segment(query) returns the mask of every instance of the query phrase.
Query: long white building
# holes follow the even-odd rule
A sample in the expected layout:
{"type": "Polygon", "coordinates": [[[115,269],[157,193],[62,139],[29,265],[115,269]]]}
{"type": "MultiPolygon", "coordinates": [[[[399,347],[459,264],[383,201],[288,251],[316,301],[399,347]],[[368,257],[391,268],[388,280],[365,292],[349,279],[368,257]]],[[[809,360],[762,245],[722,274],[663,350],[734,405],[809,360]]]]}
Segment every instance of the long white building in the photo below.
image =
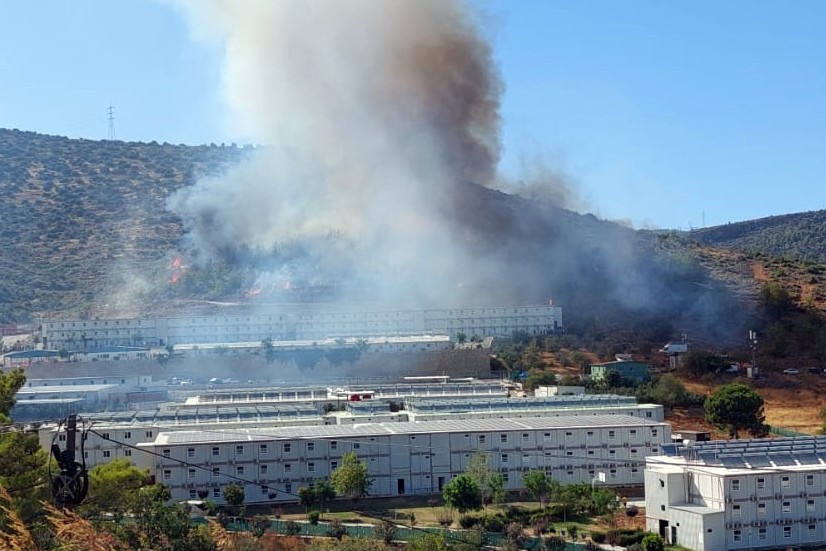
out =
{"type": "Polygon", "coordinates": [[[668,542],[699,551],[721,551],[742,549],[820,547],[826,545],[826,437],[796,437],[789,438],[730,441],[699,442],[692,445],[672,444],[661,446],[662,455],[647,458],[645,472],[645,495],[648,530],[663,535],[668,542]]]}
{"type": "Polygon", "coordinates": [[[490,467],[502,473],[507,489],[522,489],[522,473],[532,469],[544,469],[562,483],[592,482],[603,478],[608,486],[642,485],[645,456],[658,453],[662,445],[670,440],[669,424],[624,415],[570,417],[436,421],[424,423],[408,423],[294,427],[201,432],[189,431],[160,433],[153,442],[137,445],[150,453],[133,453],[132,458],[139,467],[148,468],[158,481],[170,486],[174,500],[194,499],[202,489],[218,503],[223,503],[222,490],[228,484],[244,480],[245,503],[296,501],[299,488],[311,485],[314,479],[328,476],[339,466],[343,453],[354,452],[365,463],[372,478],[371,497],[437,493],[453,477],[463,472],[472,456],[478,451],[486,453],[490,467]]]}
{"type": "Polygon", "coordinates": [[[111,346],[163,346],[180,344],[258,342],[268,338],[277,341],[294,341],[336,338],[405,335],[447,335],[451,337],[463,332],[468,337],[509,336],[515,331],[538,335],[562,329],[562,307],[546,305],[419,310],[343,309],[287,305],[270,314],[243,314],[165,318],[104,319],[86,320],[55,320],[42,322],[42,330],[45,344],[48,349],[91,350],[111,346]]]}

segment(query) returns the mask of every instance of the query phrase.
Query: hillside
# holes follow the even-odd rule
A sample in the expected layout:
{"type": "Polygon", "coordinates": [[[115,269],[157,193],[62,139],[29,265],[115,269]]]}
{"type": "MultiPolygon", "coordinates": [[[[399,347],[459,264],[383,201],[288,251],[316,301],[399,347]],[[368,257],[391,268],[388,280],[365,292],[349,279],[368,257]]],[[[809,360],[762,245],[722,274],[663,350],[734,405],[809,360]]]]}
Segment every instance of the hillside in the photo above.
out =
{"type": "MultiPolygon", "coordinates": [[[[87,316],[190,311],[194,308],[219,308],[214,301],[259,305],[288,301],[370,300],[389,272],[370,258],[370,245],[331,236],[335,252],[343,252],[335,262],[309,254],[311,246],[295,241],[277,249],[199,260],[186,241],[182,221],[167,209],[168,195],[242,160],[250,152],[233,147],[78,140],[0,129],[0,187],[5,199],[0,205],[4,246],[0,250],[0,321],[23,321],[58,315],[87,316]],[[258,286],[262,268],[291,271],[290,285],[258,286]],[[352,279],[346,273],[355,265],[374,268],[352,279]],[[179,254],[185,269],[171,267],[179,254]],[[356,281],[348,289],[343,281],[356,281]]],[[[597,336],[630,334],[657,343],[688,331],[696,341],[715,343],[739,342],[765,278],[775,273],[767,260],[698,245],[678,233],[638,232],[618,224],[468,183],[457,187],[459,195],[436,205],[449,216],[464,252],[472,261],[456,281],[422,260],[414,277],[443,290],[438,304],[508,304],[543,302],[551,298],[566,308],[566,324],[570,330],[597,336]]],[[[813,306],[823,306],[822,276],[808,273],[807,288],[813,306]]],[[[781,272],[796,282],[797,267],[791,263],[781,272]]],[[[430,305],[412,292],[409,304],[430,305]]]]}
{"type": "Polygon", "coordinates": [[[817,263],[826,263],[826,210],[807,212],[775,216],[700,229],[689,233],[691,238],[702,244],[726,248],[745,253],[758,253],[771,257],[784,257],[796,260],[806,260],[817,263]]]}

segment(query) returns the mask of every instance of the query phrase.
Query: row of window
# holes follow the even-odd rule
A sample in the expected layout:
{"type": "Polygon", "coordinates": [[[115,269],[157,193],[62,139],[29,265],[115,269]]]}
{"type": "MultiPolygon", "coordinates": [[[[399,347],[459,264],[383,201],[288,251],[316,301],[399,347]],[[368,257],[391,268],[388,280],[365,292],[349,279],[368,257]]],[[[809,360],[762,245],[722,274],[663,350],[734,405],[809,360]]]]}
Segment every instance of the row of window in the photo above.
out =
{"type": "MultiPolygon", "coordinates": [[[[790,500],[785,500],[781,502],[781,512],[784,514],[790,514],[792,511],[792,504],[790,500]]],[[[757,502],[757,514],[760,516],[765,516],[767,512],[767,502],[757,502]]],[[[806,504],[806,512],[814,512],[816,509],[816,504],[815,499],[807,499],[806,504]]],[[[742,507],[738,504],[732,505],[732,515],[735,519],[741,517],[742,507]]]]}
{"type": "MultiPolygon", "coordinates": [[[[783,475],[781,478],[781,488],[791,488],[791,475],[783,475]]],[[[756,489],[761,490],[766,488],[766,477],[757,477],[755,481],[756,489]]],[[[732,479],[730,485],[731,491],[740,491],[741,487],[741,479],[732,479]]],[[[805,486],[815,486],[815,474],[805,474],[805,486]]]]}
{"type": "MultiPolygon", "coordinates": [[[[733,536],[734,542],[743,542],[743,531],[738,529],[733,531],[733,536]]],[[[817,533],[817,526],[814,524],[809,524],[807,527],[809,537],[812,538],[816,537],[817,533]]],[[[782,535],[783,538],[792,538],[792,526],[783,526],[782,535]]],[[[757,532],[758,539],[763,540],[767,539],[767,528],[759,528],[757,532]]]]}

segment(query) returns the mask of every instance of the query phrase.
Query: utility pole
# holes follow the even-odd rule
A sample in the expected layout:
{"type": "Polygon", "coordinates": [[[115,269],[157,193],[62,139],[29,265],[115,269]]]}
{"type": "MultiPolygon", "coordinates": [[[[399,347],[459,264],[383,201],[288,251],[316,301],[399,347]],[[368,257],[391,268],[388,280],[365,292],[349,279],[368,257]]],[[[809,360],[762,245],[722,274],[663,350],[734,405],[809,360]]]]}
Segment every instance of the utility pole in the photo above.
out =
{"type": "Polygon", "coordinates": [[[114,108],[111,104],[108,108],[108,140],[115,140],[114,112],[114,108]]]}

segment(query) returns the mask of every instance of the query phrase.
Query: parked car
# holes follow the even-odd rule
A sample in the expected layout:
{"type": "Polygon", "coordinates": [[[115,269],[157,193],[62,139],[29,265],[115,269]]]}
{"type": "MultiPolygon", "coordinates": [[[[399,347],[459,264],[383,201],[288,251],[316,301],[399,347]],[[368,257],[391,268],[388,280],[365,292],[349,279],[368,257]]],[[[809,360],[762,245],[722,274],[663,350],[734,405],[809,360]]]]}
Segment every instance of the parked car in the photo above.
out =
{"type": "Polygon", "coordinates": [[[800,371],[797,369],[792,368],[788,368],[783,370],[783,373],[787,375],[799,375],[800,371]]]}

